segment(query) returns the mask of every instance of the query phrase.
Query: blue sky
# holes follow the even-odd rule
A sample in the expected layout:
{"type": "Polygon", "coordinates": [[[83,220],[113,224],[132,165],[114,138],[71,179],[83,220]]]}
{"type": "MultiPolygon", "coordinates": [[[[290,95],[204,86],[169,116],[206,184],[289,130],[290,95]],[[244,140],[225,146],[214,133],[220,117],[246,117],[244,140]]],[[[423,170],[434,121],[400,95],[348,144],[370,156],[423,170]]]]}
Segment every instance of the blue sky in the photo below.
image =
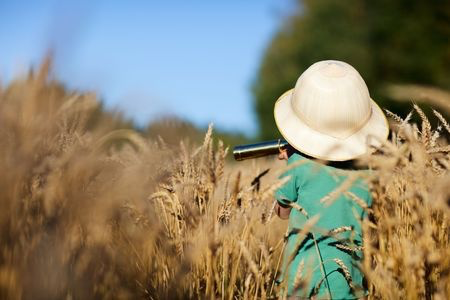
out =
{"type": "Polygon", "coordinates": [[[4,82],[26,71],[30,65],[37,64],[50,47],[55,53],[55,75],[71,88],[96,91],[108,108],[117,107],[141,125],[164,115],[175,115],[189,120],[202,127],[211,122],[221,129],[240,131],[250,135],[256,133],[257,125],[252,110],[251,84],[254,79],[264,51],[273,35],[295,4],[293,0],[231,0],[215,1],[211,0],[111,1],[59,1],[55,0],[31,1],[0,1],[0,80],[4,82]]]}

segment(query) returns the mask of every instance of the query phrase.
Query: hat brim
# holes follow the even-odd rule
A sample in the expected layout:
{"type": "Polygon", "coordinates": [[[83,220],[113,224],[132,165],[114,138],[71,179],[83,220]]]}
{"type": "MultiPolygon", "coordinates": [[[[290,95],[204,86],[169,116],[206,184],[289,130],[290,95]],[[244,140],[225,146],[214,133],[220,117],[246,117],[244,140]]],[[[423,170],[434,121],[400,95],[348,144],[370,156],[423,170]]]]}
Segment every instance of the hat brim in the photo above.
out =
{"type": "Polygon", "coordinates": [[[368,152],[371,146],[377,147],[387,139],[389,132],[388,122],[381,108],[371,99],[371,103],[372,113],[370,118],[362,128],[348,137],[343,139],[333,137],[317,131],[311,128],[298,117],[294,112],[290,102],[293,91],[293,89],[283,94],[277,101],[274,108],[274,116],[276,124],[280,132],[289,144],[299,151],[316,158],[325,160],[336,161],[343,161],[357,158],[368,152]]]}

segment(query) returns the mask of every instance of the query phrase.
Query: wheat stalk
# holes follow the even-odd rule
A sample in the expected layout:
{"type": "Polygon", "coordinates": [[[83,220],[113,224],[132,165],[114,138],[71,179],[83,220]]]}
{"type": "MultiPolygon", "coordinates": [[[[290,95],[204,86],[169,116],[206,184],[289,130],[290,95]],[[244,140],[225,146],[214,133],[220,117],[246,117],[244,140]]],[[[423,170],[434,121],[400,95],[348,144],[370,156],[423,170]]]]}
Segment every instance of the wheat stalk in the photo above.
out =
{"type": "Polygon", "coordinates": [[[333,259],[337,265],[341,268],[344,274],[344,276],[351,289],[354,289],[354,285],[353,284],[351,275],[349,270],[342,260],[337,258],[333,259]]]}
{"type": "Polygon", "coordinates": [[[334,236],[336,235],[345,232],[354,230],[352,226],[341,226],[336,228],[335,228],[331,230],[326,234],[330,236],[334,236]]]}
{"type": "Polygon", "coordinates": [[[304,208],[298,204],[294,202],[290,202],[289,205],[290,206],[295,209],[299,211],[301,213],[306,217],[308,217],[308,214],[304,208]]]}
{"type": "Polygon", "coordinates": [[[294,278],[293,288],[294,292],[304,287],[303,268],[304,270],[304,260],[302,259],[299,264],[296,274],[294,278]]]}
{"type": "Polygon", "coordinates": [[[435,110],[433,110],[434,115],[440,120],[442,124],[442,125],[450,135],[450,126],[446,119],[437,111],[435,110]]]}

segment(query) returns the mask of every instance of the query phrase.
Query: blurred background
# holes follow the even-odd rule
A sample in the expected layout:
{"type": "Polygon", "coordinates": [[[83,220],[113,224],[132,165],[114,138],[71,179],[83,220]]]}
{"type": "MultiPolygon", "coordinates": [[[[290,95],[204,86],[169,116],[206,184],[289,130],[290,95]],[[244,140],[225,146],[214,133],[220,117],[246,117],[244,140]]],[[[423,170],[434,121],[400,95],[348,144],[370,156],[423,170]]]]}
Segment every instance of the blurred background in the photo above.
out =
{"type": "Polygon", "coordinates": [[[0,1],[0,82],[5,85],[18,76],[29,71],[30,66],[37,67],[48,53],[52,56],[52,72],[63,88],[96,92],[106,111],[120,110],[128,120],[126,124],[150,135],[161,135],[170,141],[171,135],[182,132],[196,138],[212,122],[227,143],[234,143],[258,139],[270,139],[280,137],[272,117],[273,104],[283,92],[293,87],[297,78],[308,66],[317,61],[327,59],[343,60],[355,66],[367,82],[372,97],[384,107],[402,116],[406,115],[411,108],[411,101],[420,102],[426,109],[430,105],[448,116],[450,103],[450,1],[425,1],[308,0],[190,1],[58,1],[54,0],[32,1],[0,1]]]}

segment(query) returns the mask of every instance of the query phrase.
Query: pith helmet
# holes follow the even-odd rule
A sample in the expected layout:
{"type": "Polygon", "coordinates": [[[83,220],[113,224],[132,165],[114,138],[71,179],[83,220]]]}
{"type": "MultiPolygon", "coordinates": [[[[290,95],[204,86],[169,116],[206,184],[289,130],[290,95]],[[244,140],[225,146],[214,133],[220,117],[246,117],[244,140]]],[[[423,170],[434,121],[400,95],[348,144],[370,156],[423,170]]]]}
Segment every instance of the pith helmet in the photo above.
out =
{"type": "Polygon", "coordinates": [[[371,146],[378,146],[386,140],[389,132],[387,120],[382,110],[370,97],[367,86],[357,70],[345,62],[332,60],[327,60],[315,63],[302,73],[298,79],[294,89],[287,91],[277,100],[274,110],[274,116],[278,129],[291,146],[304,153],[316,158],[334,161],[341,161],[353,159],[366,153],[371,146]]]}

